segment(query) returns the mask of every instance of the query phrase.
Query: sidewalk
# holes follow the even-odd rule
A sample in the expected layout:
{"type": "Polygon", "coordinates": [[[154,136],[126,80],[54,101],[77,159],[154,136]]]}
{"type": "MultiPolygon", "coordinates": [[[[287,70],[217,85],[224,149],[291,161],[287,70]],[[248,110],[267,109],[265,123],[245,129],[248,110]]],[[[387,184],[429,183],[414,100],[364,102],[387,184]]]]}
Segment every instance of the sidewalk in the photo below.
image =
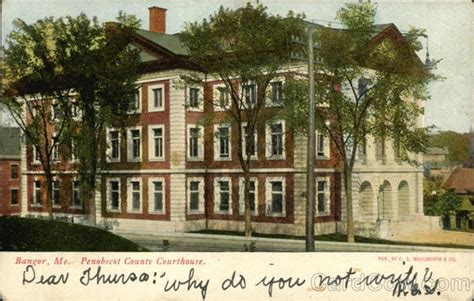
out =
{"type": "Polygon", "coordinates": [[[474,233],[455,231],[451,231],[442,230],[434,232],[428,232],[420,234],[406,233],[408,234],[399,234],[392,239],[399,241],[405,241],[417,243],[433,243],[448,244],[467,245],[474,246],[474,233]]]}
{"type": "MultiPolygon", "coordinates": [[[[171,235],[149,235],[126,233],[116,233],[152,251],[189,252],[243,252],[251,249],[258,252],[305,252],[305,242],[301,240],[253,237],[249,239],[241,236],[231,236],[188,233],[179,233],[171,235]]],[[[317,252],[474,252],[473,250],[467,249],[441,248],[436,247],[393,245],[358,243],[353,243],[322,241],[315,242],[317,252]]]]}

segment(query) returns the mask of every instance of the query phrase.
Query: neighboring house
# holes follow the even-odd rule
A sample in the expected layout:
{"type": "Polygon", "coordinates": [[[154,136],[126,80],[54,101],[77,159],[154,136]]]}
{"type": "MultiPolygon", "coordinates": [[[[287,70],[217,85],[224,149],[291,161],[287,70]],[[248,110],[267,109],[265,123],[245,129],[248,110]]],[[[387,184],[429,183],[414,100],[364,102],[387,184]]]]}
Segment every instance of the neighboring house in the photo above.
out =
{"type": "MultiPolygon", "coordinates": [[[[213,110],[218,117],[224,115],[212,104],[218,100],[224,107],[228,104],[229,96],[219,80],[209,79],[201,85],[183,88],[174,83],[191,70],[186,59],[187,51],[180,41],[179,36],[166,34],[166,8],[150,7],[150,30],[138,30],[133,37],[132,46],[140,49],[144,70],[138,81],[139,86],[131,123],[125,129],[123,138],[120,130],[111,128],[106,131],[106,151],[103,155],[107,162],[102,172],[100,190],[96,195],[97,222],[114,231],[135,233],[182,232],[205,229],[244,230],[242,175],[236,152],[237,129],[234,125],[224,122],[203,126],[199,124],[200,119],[213,110]]],[[[303,235],[305,230],[306,150],[306,138],[289,132],[284,120],[262,120],[255,137],[247,137],[247,147],[251,147],[254,158],[249,198],[253,201],[253,227],[256,232],[303,235]]],[[[389,141],[374,141],[370,137],[361,152],[354,179],[354,215],[359,233],[383,237],[402,228],[401,222],[408,223],[407,227],[423,226],[422,185],[422,170],[398,161],[389,141]]],[[[317,133],[315,166],[316,178],[315,220],[317,233],[333,233],[345,229],[345,203],[343,199],[338,156],[328,137],[317,133]]],[[[53,188],[54,211],[56,216],[87,222],[87,216],[80,199],[78,183],[73,171],[57,172],[57,183],[53,188]]],[[[22,198],[23,215],[44,216],[48,213],[44,201],[45,190],[40,169],[30,145],[22,150],[24,160],[24,180],[28,187],[22,198]]],[[[373,38],[379,41],[385,38],[403,38],[393,24],[378,27],[380,33],[373,38]]],[[[269,115],[282,109],[280,99],[269,98],[268,106],[263,109],[269,115]]],[[[270,83],[270,89],[280,89],[285,80],[279,78],[270,83]]],[[[254,97],[257,87],[251,83],[245,88],[249,98],[254,97]]],[[[291,66],[301,72],[307,72],[306,64],[291,66]]],[[[274,98],[282,94],[275,91],[274,98]]]]}
{"type": "Polygon", "coordinates": [[[458,168],[453,171],[449,178],[445,181],[443,185],[446,189],[455,191],[454,192],[458,195],[462,197],[462,202],[460,206],[456,209],[455,220],[455,224],[457,229],[464,230],[474,230],[474,168],[458,168]]]}
{"type": "Polygon", "coordinates": [[[425,155],[424,153],[424,165],[431,169],[437,169],[448,166],[448,159],[449,152],[447,148],[432,147],[428,147],[426,153],[425,155]]]}
{"type": "Polygon", "coordinates": [[[21,158],[20,153],[20,129],[16,128],[0,127],[0,215],[19,215],[21,206],[21,188],[20,181],[21,177],[20,172],[20,162],[21,158]]]}

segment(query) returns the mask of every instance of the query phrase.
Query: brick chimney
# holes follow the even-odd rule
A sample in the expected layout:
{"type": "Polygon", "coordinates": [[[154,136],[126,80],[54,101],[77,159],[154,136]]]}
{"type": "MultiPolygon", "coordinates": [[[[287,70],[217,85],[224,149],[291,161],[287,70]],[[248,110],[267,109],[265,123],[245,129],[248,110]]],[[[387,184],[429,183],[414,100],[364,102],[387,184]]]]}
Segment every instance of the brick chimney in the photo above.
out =
{"type": "Polygon", "coordinates": [[[160,33],[166,33],[166,13],[167,9],[159,7],[154,6],[149,8],[149,31],[160,33]]]}

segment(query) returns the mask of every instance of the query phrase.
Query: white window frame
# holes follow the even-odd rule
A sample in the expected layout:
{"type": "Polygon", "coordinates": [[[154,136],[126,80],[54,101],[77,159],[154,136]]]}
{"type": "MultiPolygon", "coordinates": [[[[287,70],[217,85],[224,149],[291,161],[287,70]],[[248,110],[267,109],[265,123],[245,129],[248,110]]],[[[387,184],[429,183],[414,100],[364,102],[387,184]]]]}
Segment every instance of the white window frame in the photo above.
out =
{"type": "Polygon", "coordinates": [[[281,160],[286,158],[286,133],[285,121],[283,120],[276,120],[276,121],[269,123],[266,124],[266,137],[265,141],[266,145],[266,159],[269,160],[281,160]],[[275,125],[273,124],[281,124],[282,126],[282,154],[280,155],[273,155],[272,152],[272,139],[271,125],[275,125]]]}
{"type": "Polygon", "coordinates": [[[256,82],[254,81],[248,81],[242,85],[241,88],[243,89],[242,94],[243,97],[242,102],[244,103],[243,107],[246,108],[253,108],[256,106],[258,99],[258,86],[256,82]],[[246,90],[248,86],[253,86],[251,85],[255,86],[254,98],[254,102],[249,104],[247,101],[246,94],[247,94],[246,90]]]}
{"type": "Polygon", "coordinates": [[[130,162],[141,162],[143,157],[143,134],[142,127],[140,126],[137,126],[133,127],[128,127],[127,130],[127,161],[130,162]],[[133,158],[133,146],[132,131],[133,131],[138,129],[139,133],[140,141],[139,145],[140,149],[140,156],[136,158],[133,158]]]}
{"type": "Polygon", "coordinates": [[[77,121],[81,119],[82,117],[82,112],[78,105],[78,102],[75,100],[71,100],[71,116],[73,120],[77,121]]]}
{"type": "Polygon", "coordinates": [[[265,197],[266,195],[265,206],[266,206],[265,211],[266,216],[272,216],[285,217],[286,215],[286,178],[284,177],[267,177],[265,181],[265,197]],[[277,181],[282,182],[282,211],[281,213],[277,212],[273,212],[272,207],[272,182],[279,182],[277,181]]]}
{"type": "Polygon", "coordinates": [[[331,186],[330,179],[329,175],[324,177],[316,177],[316,181],[315,186],[316,186],[315,211],[317,216],[326,216],[330,215],[331,209],[330,210],[331,198],[331,186]],[[325,205],[326,211],[319,211],[318,208],[318,197],[320,193],[324,193],[325,199],[325,205]],[[321,181],[325,181],[326,183],[324,191],[320,191],[319,189],[319,185],[317,184],[321,181]]]}
{"type": "Polygon", "coordinates": [[[285,82],[284,78],[276,78],[269,82],[267,90],[266,105],[268,107],[281,107],[284,105],[283,102],[283,89],[285,82]],[[281,103],[274,103],[273,100],[273,88],[272,84],[277,82],[281,82],[282,88],[281,103]]]}
{"type": "Polygon", "coordinates": [[[187,179],[187,186],[186,184],[187,192],[187,212],[189,215],[196,214],[203,214],[204,212],[204,187],[205,183],[203,177],[190,177],[188,178],[187,179]],[[190,195],[191,197],[190,183],[194,181],[196,181],[200,183],[198,188],[199,196],[198,210],[191,210],[191,200],[190,195]]]}
{"type": "Polygon", "coordinates": [[[232,178],[230,177],[215,177],[214,180],[214,213],[221,214],[232,214],[233,205],[232,198],[232,178]],[[229,186],[229,192],[228,190],[229,198],[229,209],[227,210],[221,210],[220,207],[221,201],[220,197],[221,195],[220,182],[224,181],[228,182],[229,186]]]}
{"type": "MultiPolygon", "coordinates": [[[[142,112],[142,88],[141,86],[137,89],[138,95],[138,107],[134,109],[129,110],[127,113],[130,114],[137,114],[142,112]]],[[[134,99],[136,96],[136,94],[134,94],[134,99]]],[[[134,100],[135,102],[135,99],[134,100]]]]}
{"type": "Polygon", "coordinates": [[[203,126],[198,125],[194,124],[188,124],[187,127],[187,141],[186,145],[187,151],[186,150],[187,156],[187,160],[190,161],[203,161],[204,159],[204,130],[203,126]],[[191,128],[199,128],[199,131],[200,135],[198,138],[198,156],[191,156],[190,149],[191,128]]]}
{"type": "MultiPolygon", "coordinates": [[[[247,151],[246,147],[245,130],[245,126],[246,128],[248,124],[247,122],[243,122],[241,123],[242,143],[242,152],[244,156],[245,159],[246,157],[247,151]]],[[[249,158],[252,160],[256,160],[258,157],[258,142],[257,138],[258,138],[257,128],[255,128],[254,133],[255,148],[254,155],[253,155],[249,158]]]]}
{"type": "MultiPolygon", "coordinates": [[[[245,214],[244,197],[244,183],[245,179],[241,176],[239,179],[239,212],[240,216],[245,214]]],[[[258,206],[259,202],[258,193],[258,178],[256,177],[252,177],[251,176],[250,181],[254,181],[255,185],[255,210],[250,213],[254,216],[258,215],[258,206]]]]}
{"type": "Polygon", "coordinates": [[[214,127],[214,160],[217,161],[231,161],[232,159],[232,129],[231,124],[226,123],[224,124],[215,124],[214,127]],[[220,142],[219,129],[221,128],[228,128],[228,148],[229,150],[228,157],[222,157],[220,152],[221,146],[220,142]]]}
{"type": "Polygon", "coordinates": [[[53,177],[52,188],[52,199],[51,201],[53,205],[53,208],[60,208],[61,206],[61,197],[60,193],[61,189],[61,184],[62,184],[59,178],[55,177],[53,177]],[[55,189],[54,184],[56,181],[58,184],[57,190],[58,192],[58,203],[55,203],[54,200],[54,193],[55,189]]]}
{"type": "MultiPolygon", "coordinates": [[[[59,118],[57,118],[56,106],[60,107],[60,104],[58,104],[58,100],[57,99],[53,99],[51,103],[51,120],[55,122],[59,121],[59,118]]],[[[62,117],[64,117],[64,112],[65,114],[64,110],[62,113],[62,117]]]]}
{"type": "Polygon", "coordinates": [[[315,143],[316,159],[321,160],[329,160],[330,158],[330,138],[325,134],[319,131],[316,131],[315,136],[315,143]],[[322,155],[319,154],[320,146],[320,141],[322,135],[323,143],[322,155]]]}
{"type": "Polygon", "coordinates": [[[131,178],[127,178],[127,212],[132,213],[142,213],[143,207],[143,190],[142,179],[139,177],[133,177],[131,178]],[[138,182],[139,184],[139,188],[138,193],[139,191],[139,208],[134,210],[133,205],[133,193],[137,191],[133,190],[132,182],[138,182]]]}
{"type": "Polygon", "coordinates": [[[148,160],[151,161],[165,161],[166,139],[165,129],[165,125],[163,124],[151,124],[153,125],[148,125],[148,160]],[[162,131],[162,156],[157,157],[156,155],[155,157],[155,141],[154,130],[157,129],[161,129],[162,131]]]}
{"type": "Polygon", "coordinates": [[[107,182],[106,187],[107,185],[106,193],[106,197],[107,205],[106,207],[108,212],[121,212],[122,205],[121,190],[121,182],[120,178],[107,178],[107,182]],[[112,202],[111,195],[112,192],[111,188],[111,182],[118,182],[118,208],[113,210],[112,206],[112,202]]]}
{"type": "Polygon", "coordinates": [[[157,84],[149,85],[148,88],[148,112],[160,112],[165,111],[166,95],[165,89],[165,85],[166,84],[162,83],[161,84],[157,84]],[[154,95],[153,90],[156,89],[160,89],[161,87],[162,95],[162,101],[161,106],[155,107],[154,104],[154,95]]]}
{"type": "Polygon", "coordinates": [[[107,128],[106,131],[106,140],[107,144],[106,159],[107,162],[120,162],[121,156],[121,133],[120,129],[116,128],[107,128]],[[112,158],[112,142],[110,136],[111,131],[112,132],[118,132],[118,157],[116,158],[112,158]]]}
{"type": "Polygon", "coordinates": [[[52,151],[51,152],[51,161],[54,163],[60,162],[60,151],[59,146],[60,146],[59,142],[55,142],[55,139],[58,139],[57,134],[56,132],[53,132],[51,139],[53,147],[52,151]]]}
{"type": "Polygon", "coordinates": [[[213,85],[213,107],[214,111],[225,111],[229,109],[231,105],[230,89],[228,89],[228,88],[225,84],[221,83],[222,84],[217,84],[213,85]],[[220,105],[220,96],[221,92],[220,89],[221,89],[223,88],[227,89],[228,97],[228,101],[227,105],[223,106],[220,105]]]}
{"type": "Polygon", "coordinates": [[[41,196],[41,182],[36,176],[33,180],[33,189],[32,194],[33,192],[33,198],[31,204],[32,207],[40,207],[42,206],[41,201],[42,201],[41,196]],[[37,189],[36,184],[37,183],[39,183],[39,187],[37,189]],[[38,198],[39,202],[36,201],[38,198]]]}
{"type": "Polygon", "coordinates": [[[203,86],[193,85],[191,86],[187,86],[186,89],[186,106],[188,110],[188,111],[197,112],[203,112],[204,99],[203,96],[203,86]],[[198,106],[196,107],[190,105],[191,97],[191,89],[197,89],[198,91],[198,97],[197,102],[198,100],[198,106]]]}
{"type": "Polygon", "coordinates": [[[150,177],[148,180],[148,213],[153,214],[166,214],[166,188],[165,179],[162,177],[150,177]],[[162,210],[155,210],[154,207],[154,192],[155,194],[154,186],[154,182],[161,182],[162,184],[162,210]]]}
{"type": "MultiPolygon", "coordinates": [[[[69,162],[71,163],[75,163],[79,161],[79,159],[76,153],[75,145],[74,144],[75,142],[72,138],[70,145],[70,155],[69,162]]],[[[107,160],[107,155],[106,158],[107,160]]]]}

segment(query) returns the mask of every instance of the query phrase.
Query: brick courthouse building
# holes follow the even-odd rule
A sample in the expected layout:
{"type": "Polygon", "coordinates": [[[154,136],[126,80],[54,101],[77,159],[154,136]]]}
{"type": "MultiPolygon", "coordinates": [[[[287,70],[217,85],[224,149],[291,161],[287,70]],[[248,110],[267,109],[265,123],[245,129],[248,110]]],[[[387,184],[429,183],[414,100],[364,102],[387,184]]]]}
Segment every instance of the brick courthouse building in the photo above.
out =
{"type": "MultiPolygon", "coordinates": [[[[107,164],[101,172],[99,190],[96,194],[97,224],[117,232],[144,233],[182,232],[205,229],[244,230],[243,201],[243,178],[237,157],[235,125],[224,122],[202,126],[199,122],[205,114],[214,110],[218,121],[220,112],[213,104],[218,100],[225,104],[229,96],[221,82],[209,78],[202,86],[182,88],[175,84],[182,74],[190,73],[186,61],[187,51],[181,43],[178,36],[166,34],[166,8],[150,7],[150,30],[138,30],[133,37],[132,46],[141,50],[141,57],[145,71],[138,80],[139,88],[135,110],[130,113],[132,122],[124,129],[106,129],[107,149],[104,154],[107,164]]],[[[253,202],[253,227],[256,232],[303,235],[305,222],[306,138],[290,133],[283,119],[270,121],[261,120],[256,136],[249,140],[255,145],[250,198],[253,202]]],[[[371,139],[356,168],[354,202],[356,227],[359,232],[374,236],[387,236],[391,228],[395,231],[405,217],[412,222],[424,220],[422,214],[422,170],[395,161],[389,142],[383,146],[383,158],[376,154],[376,146],[371,139]],[[380,205],[381,197],[390,205],[380,205]],[[386,214],[382,216],[377,208],[382,208],[386,214]]],[[[326,136],[317,135],[316,178],[316,232],[331,233],[343,230],[345,226],[345,213],[338,156],[326,136]]],[[[53,187],[54,216],[87,224],[87,213],[81,200],[79,183],[74,175],[74,162],[56,171],[57,179],[53,187]]],[[[47,216],[44,184],[31,147],[26,145],[22,150],[23,193],[22,198],[22,215],[35,216],[47,216]]],[[[282,77],[273,81],[269,87],[275,91],[263,110],[270,114],[284,108],[280,104],[282,77]]],[[[380,27],[380,32],[374,39],[380,40],[393,34],[401,36],[394,24],[380,27]]],[[[249,84],[246,88],[250,98],[255,92],[255,85],[249,84]]],[[[306,73],[306,65],[290,66],[306,73]]],[[[59,156],[59,160],[71,162],[71,158],[59,156]]]]}

